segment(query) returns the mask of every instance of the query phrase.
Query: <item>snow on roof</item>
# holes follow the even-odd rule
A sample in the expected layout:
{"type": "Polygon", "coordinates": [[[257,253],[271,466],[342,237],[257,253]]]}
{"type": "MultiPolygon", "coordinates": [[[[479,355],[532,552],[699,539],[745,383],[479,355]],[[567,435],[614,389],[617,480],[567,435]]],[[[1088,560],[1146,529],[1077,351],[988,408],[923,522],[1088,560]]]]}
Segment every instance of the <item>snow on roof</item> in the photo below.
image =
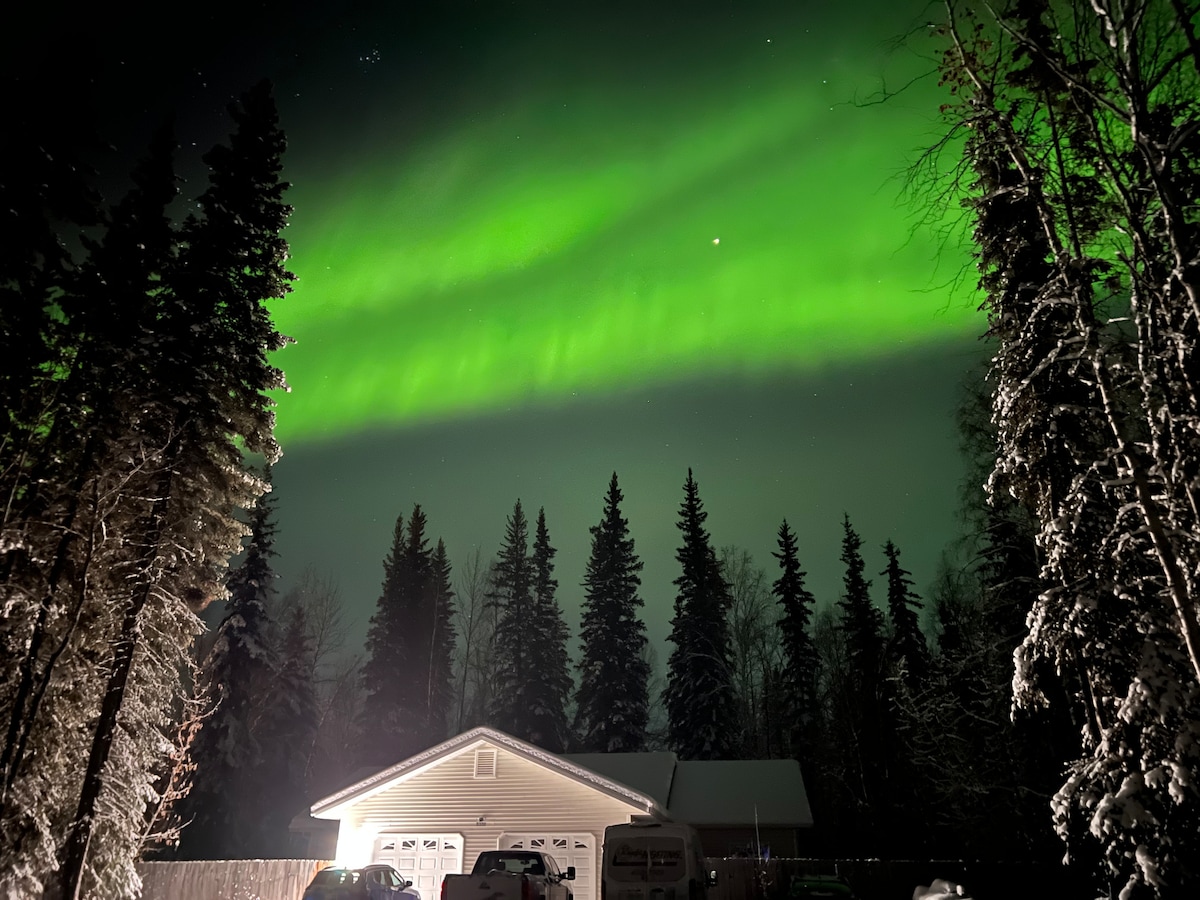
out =
{"type": "Polygon", "coordinates": [[[311,815],[320,818],[340,818],[346,807],[412,777],[453,754],[485,742],[497,746],[572,778],[651,813],[659,805],[655,797],[641,793],[620,781],[507,734],[485,726],[479,726],[445,741],[394,765],[377,771],[318,801],[310,807],[311,815]]]}
{"type": "Polygon", "coordinates": [[[813,821],[798,762],[787,759],[769,760],[681,761],[676,764],[668,808],[670,819],[693,825],[745,825],[757,823],[764,826],[811,826],[813,821]]]}
{"type": "Polygon", "coordinates": [[[655,800],[664,811],[668,805],[677,758],[671,751],[648,751],[623,753],[588,753],[564,754],[563,758],[624,785],[655,800]]]}

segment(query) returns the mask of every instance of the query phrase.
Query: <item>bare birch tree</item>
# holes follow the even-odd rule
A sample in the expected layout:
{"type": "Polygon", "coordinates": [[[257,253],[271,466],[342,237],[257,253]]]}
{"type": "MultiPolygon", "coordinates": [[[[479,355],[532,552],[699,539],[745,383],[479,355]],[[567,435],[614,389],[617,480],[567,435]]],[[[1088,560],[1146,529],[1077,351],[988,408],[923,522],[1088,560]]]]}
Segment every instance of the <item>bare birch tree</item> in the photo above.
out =
{"type": "Polygon", "coordinates": [[[1028,634],[1016,654],[1015,703],[1029,708],[1049,702],[1036,673],[1045,667],[1066,674],[1083,721],[1081,753],[1052,803],[1055,825],[1075,858],[1095,856],[1098,874],[1123,898],[1195,896],[1199,878],[1200,794],[1200,626],[1196,623],[1200,585],[1200,384],[1200,249],[1196,197],[1200,195],[1200,47],[1195,0],[1022,0],[995,4],[949,2],[939,35],[946,43],[941,75],[949,90],[947,144],[962,139],[961,184],[965,184],[995,354],[990,372],[999,451],[987,489],[996,497],[1010,495],[1033,513],[1041,558],[1041,590],[1027,616],[1028,634]]]}
{"type": "Polygon", "coordinates": [[[752,555],[746,550],[731,545],[720,548],[719,557],[723,574],[730,588],[729,626],[731,642],[731,675],[742,727],[743,753],[749,758],[770,758],[771,752],[772,721],[779,709],[776,687],[778,673],[783,664],[779,633],[776,623],[778,612],[765,571],[755,565],[752,555]]]}
{"type": "Polygon", "coordinates": [[[456,646],[455,665],[458,671],[457,679],[456,732],[486,722],[486,712],[490,699],[491,674],[493,670],[493,640],[497,611],[487,600],[491,585],[494,561],[485,561],[479,547],[475,546],[459,569],[456,585],[457,604],[455,610],[456,630],[460,638],[456,646]]]}

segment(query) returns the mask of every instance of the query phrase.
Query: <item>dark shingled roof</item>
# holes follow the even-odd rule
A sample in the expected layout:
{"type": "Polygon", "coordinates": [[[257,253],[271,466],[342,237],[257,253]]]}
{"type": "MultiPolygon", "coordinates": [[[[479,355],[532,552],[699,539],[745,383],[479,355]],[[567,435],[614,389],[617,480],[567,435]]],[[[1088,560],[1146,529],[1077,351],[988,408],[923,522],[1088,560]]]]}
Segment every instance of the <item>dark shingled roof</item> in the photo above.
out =
{"type": "Polygon", "coordinates": [[[565,759],[655,799],[672,820],[694,825],[750,825],[801,827],[813,825],[812,816],[798,764],[795,760],[678,761],[672,752],[564,754],[565,759]]]}

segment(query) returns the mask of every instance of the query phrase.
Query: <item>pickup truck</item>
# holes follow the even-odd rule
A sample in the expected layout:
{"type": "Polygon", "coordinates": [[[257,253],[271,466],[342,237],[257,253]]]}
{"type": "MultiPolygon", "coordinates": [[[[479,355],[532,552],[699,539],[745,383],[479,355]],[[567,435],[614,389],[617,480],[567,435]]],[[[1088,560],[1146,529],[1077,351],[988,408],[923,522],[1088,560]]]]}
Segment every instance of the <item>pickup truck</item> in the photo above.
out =
{"type": "Polygon", "coordinates": [[[575,868],[569,865],[564,873],[552,856],[541,851],[506,850],[484,851],[478,857],[470,874],[449,874],[444,876],[441,889],[441,900],[574,900],[567,882],[575,879],[575,868]]]}

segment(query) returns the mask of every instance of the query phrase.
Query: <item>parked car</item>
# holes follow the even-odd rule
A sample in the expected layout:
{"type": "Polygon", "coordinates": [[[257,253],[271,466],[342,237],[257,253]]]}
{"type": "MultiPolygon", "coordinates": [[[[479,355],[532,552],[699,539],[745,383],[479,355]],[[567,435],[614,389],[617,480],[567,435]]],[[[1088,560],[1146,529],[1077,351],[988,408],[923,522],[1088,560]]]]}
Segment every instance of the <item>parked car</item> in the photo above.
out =
{"type": "Polygon", "coordinates": [[[391,865],[369,865],[361,868],[327,867],[318,871],[303,893],[303,900],[421,900],[419,892],[412,888],[412,882],[405,880],[391,865]]]}
{"type": "Polygon", "coordinates": [[[791,900],[815,900],[827,898],[831,900],[854,900],[856,896],[852,889],[847,883],[837,876],[815,875],[807,876],[793,876],[790,885],[788,896],[791,900]]]}

